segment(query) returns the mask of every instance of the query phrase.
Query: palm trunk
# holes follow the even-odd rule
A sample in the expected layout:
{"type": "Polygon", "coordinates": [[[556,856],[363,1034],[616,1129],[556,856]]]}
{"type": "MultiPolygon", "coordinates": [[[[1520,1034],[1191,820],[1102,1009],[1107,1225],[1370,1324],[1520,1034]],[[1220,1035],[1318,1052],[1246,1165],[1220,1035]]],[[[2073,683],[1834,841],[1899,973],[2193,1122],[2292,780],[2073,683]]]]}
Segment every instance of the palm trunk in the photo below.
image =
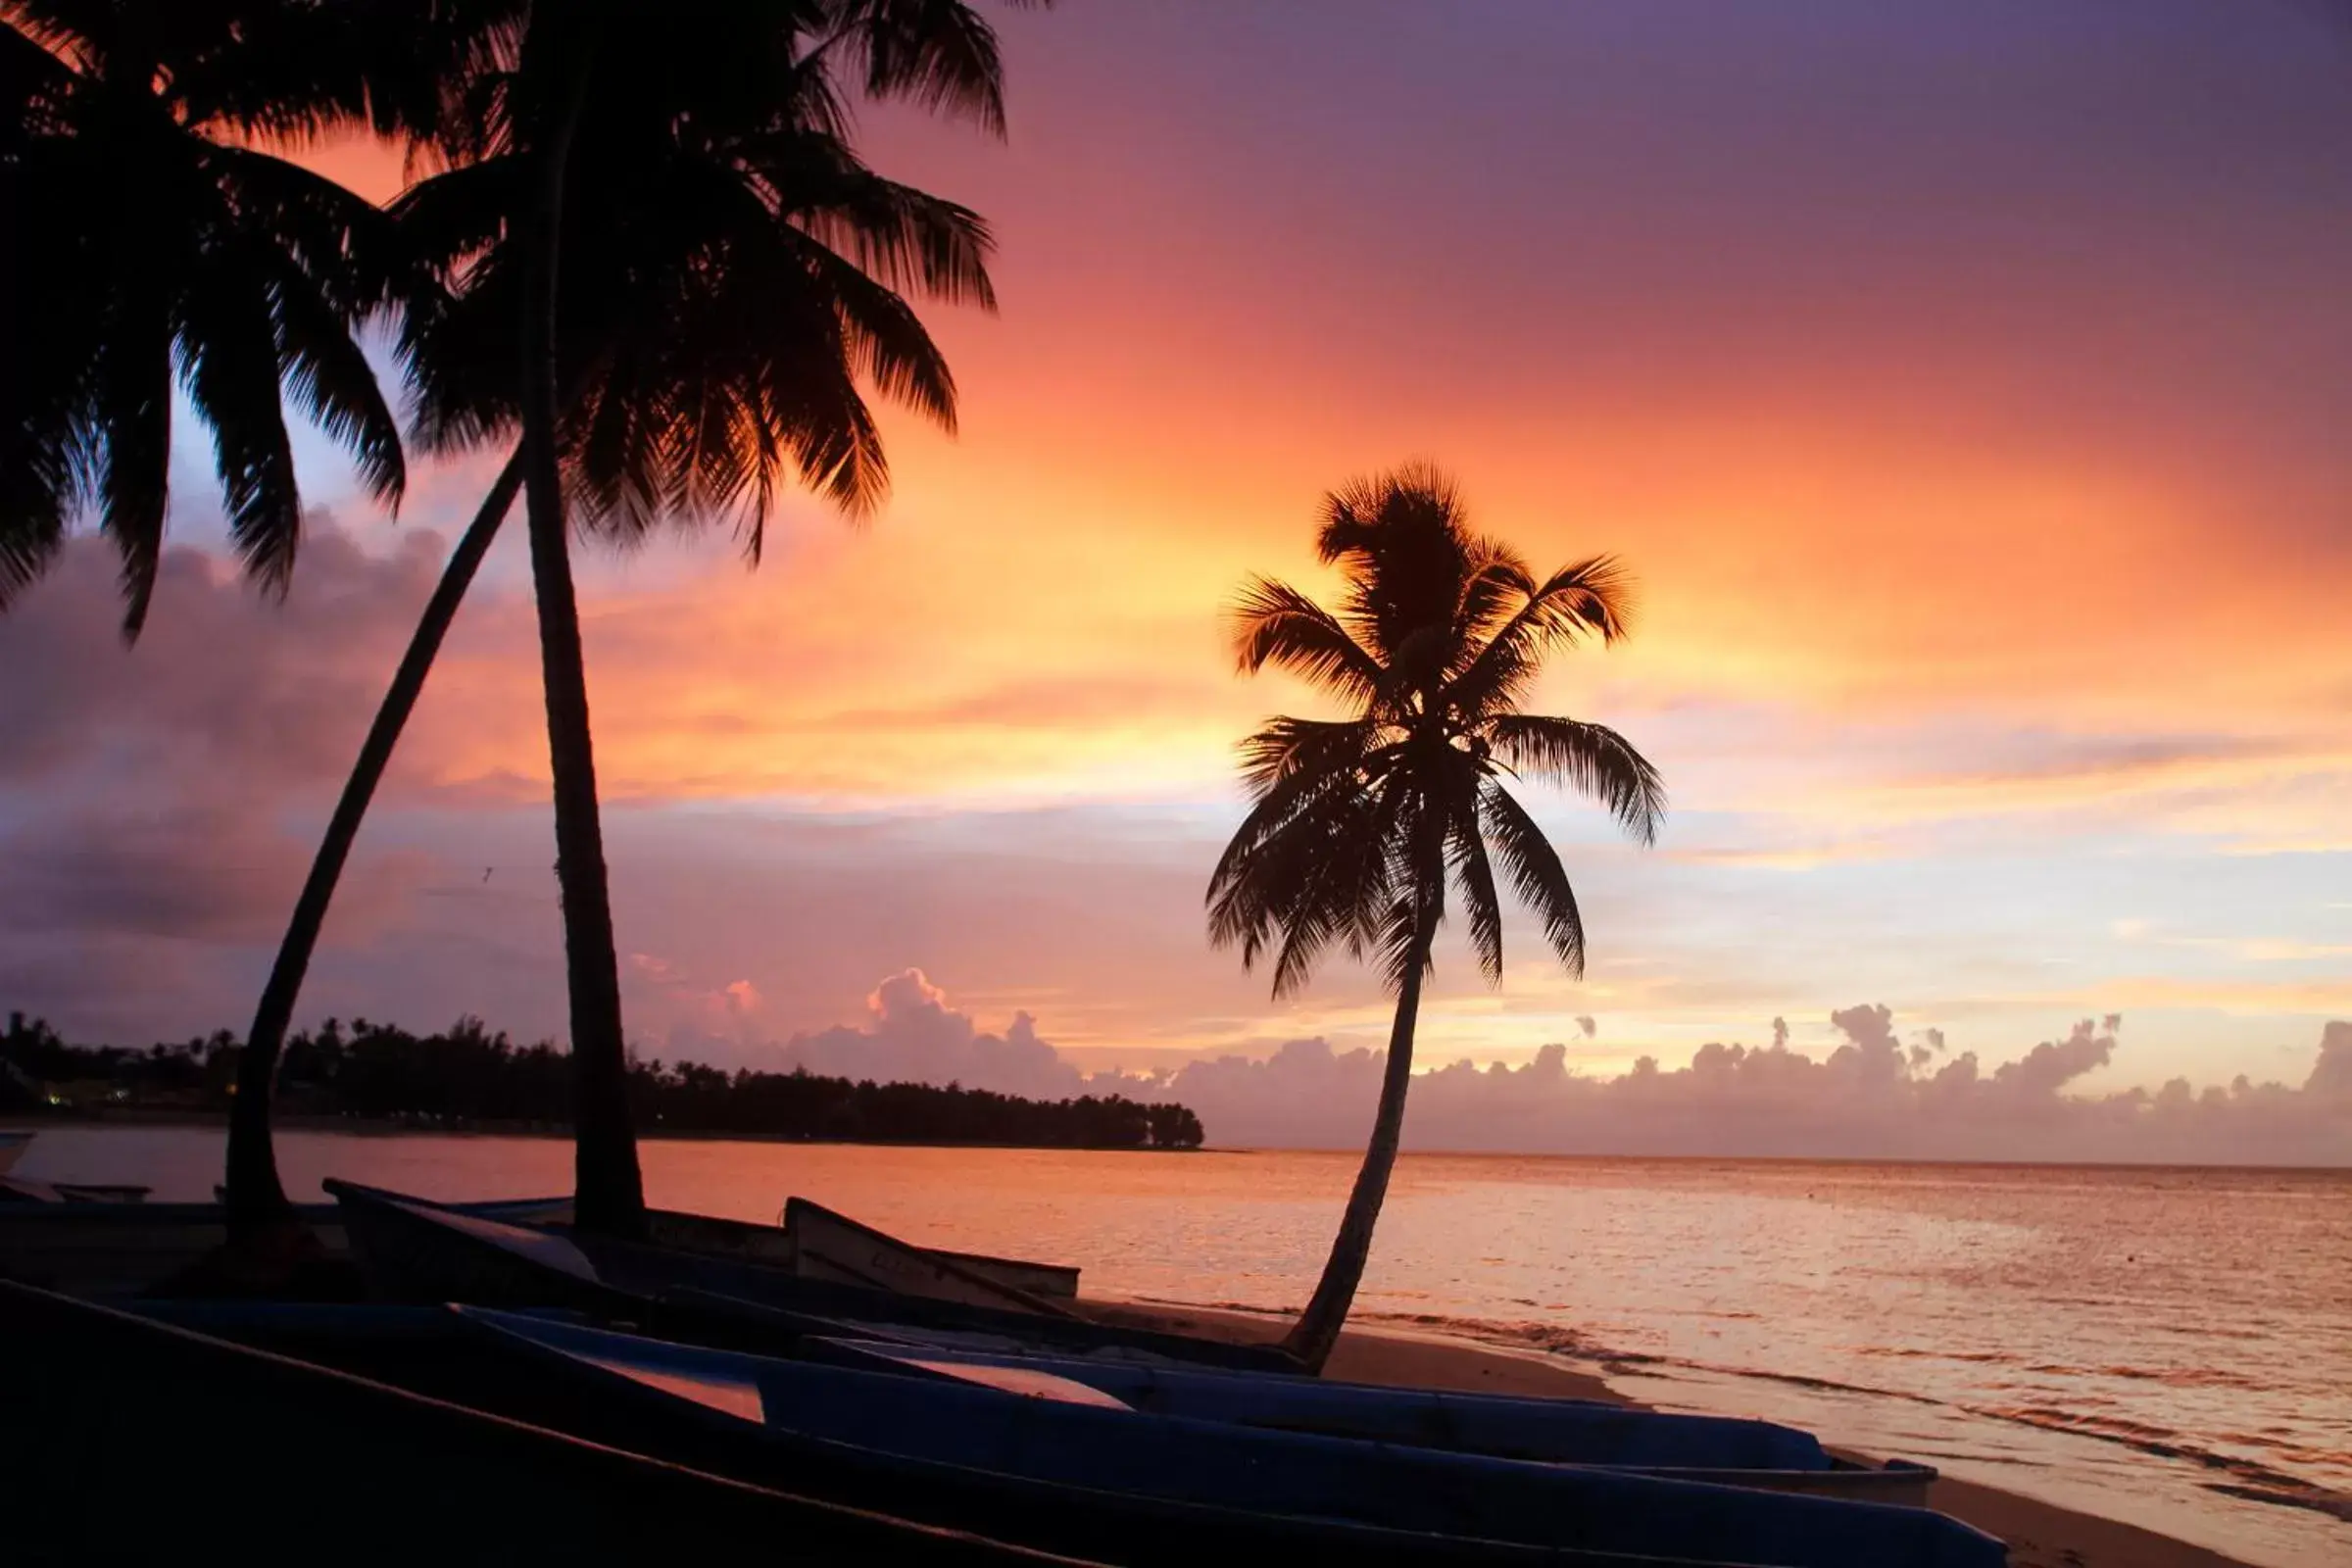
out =
{"type": "Polygon", "coordinates": [[[1383,1083],[1370,1141],[1324,1270],[1309,1303],[1284,1342],[1284,1348],[1299,1358],[1310,1372],[1320,1373],[1335,1347],[1361,1280],[1398,1150],[1410,1076],[1418,1004],[1436,931],[1435,918],[1424,918],[1417,931],[1410,963],[1399,990],[1383,1083]]]}
{"type": "Polygon", "coordinates": [[[592,24],[570,38],[564,90],[541,149],[538,187],[525,219],[521,396],[523,471],[547,710],[561,893],[564,925],[574,1086],[575,1225],[624,1237],[643,1233],[642,1182],[626,1095],[626,1060],[608,876],[604,856],[581,638],[557,448],[558,370],[556,353],[558,264],[561,245],[563,193],[569,148],[587,89],[595,43],[592,24]]]}
{"type": "Polygon", "coordinates": [[[290,1223],[293,1215],[277,1173],[270,1122],[270,1098],[283,1040],[336,887],[368,807],[456,614],[522,482],[520,455],[508,462],[445,566],[355,762],[294,909],[241,1054],[229,1124],[225,1176],[227,1219],[233,1239],[249,1238],[263,1228],[290,1223]]]}

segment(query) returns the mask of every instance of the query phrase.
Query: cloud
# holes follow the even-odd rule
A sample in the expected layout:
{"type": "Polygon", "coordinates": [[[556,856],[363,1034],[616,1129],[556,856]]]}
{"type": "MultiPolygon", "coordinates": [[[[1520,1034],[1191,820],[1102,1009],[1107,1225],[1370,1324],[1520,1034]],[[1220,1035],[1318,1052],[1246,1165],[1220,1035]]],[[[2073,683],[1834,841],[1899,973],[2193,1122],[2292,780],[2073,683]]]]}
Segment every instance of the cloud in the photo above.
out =
{"type": "Polygon", "coordinates": [[[2352,1102],[2352,1022],[2331,1021],[2325,1028],[2319,1058],[2305,1086],[2305,1093],[2339,1102],[2352,1102]]]}
{"type": "MultiPolygon", "coordinates": [[[[1645,1057],[1618,1077],[1584,1076],[1568,1064],[1564,1045],[1547,1046],[1523,1067],[1461,1061],[1415,1075],[1405,1122],[1405,1146],[1422,1151],[1788,1157],[1891,1157],[2085,1161],[2339,1163],[2352,1159],[2352,1022],[2328,1024],[2317,1063],[2301,1089],[2245,1080],[2196,1093],[2184,1080],[2097,1098],[2068,1092],[2119,1050],[2120,1016],[2082,1020],[2067,1035],[1987,1069],[1969,1052],[1930,1070],[1936,1052],[1898,1040],[1890,1007],[1865,1004],[1830,1014],[1841,1043],[1821,1060],[1789,1049],[1781,1018],[1770,1047],[1706,1044],[1679,1070],[1645,1057]]],[[[1091,1092],[1180,1100],[1200,1114],[1216,1147],[1354,1148],[1367,1134],[1385,1064],[1385,1052],[1337,1049],[1323,1037],[1288,1041],[1262,1058],[1236,1054],[1194,1060],[1162,1075],[1084,1074],[1041,1036],[1029,1012],[1016,1012],[1001,1034],[985,1030],[918,968],[886,977],[867,999],[867,1020],[764,1043],[683,1032],[671,1036],[672,1053],[765,1070],[968,1086],[1050,1099],[1091,1092]]]]}
{"type": "MultiPolygon", "coordinates": [[[[969,1013],[951,1007],[946,994],[919,969],[909,968],[884,979],[867,998],[867,1022],[795,1034],[780,1044],[726,1043],[673,1033],[673,1051],[704,1056],[715,1046],[730,1063],[767,1071],[805,1070],[819,1075],[864,1080],[950,1084],[1034,1098],[1060,1099],[1084,1093],[1090,1080],[1038,1036],[1032,1016],[1018,1011],[1001,1034],[983,1031],[969,1013]]],[[[750,999],[740,1010],[749,1012],[758,999],[747,983],[739,982],[723,992],[729,1003],[750,999]]],[[[1142,1083],[1102,1075],[1102,1088],[1142,1083]]]]}
{"type": "Polygon", "coordinates": [[[1590,1015],[1578,1015],[1574,1021],[1582,1037],[1588,1041],[1596,1037],[1597,1029],[1596,1020],[1590,1015]]]}
{"type": "MultiPolygon", "coordinates": [[[[411,532],[391,556],[368,556],[322,515],[313,515],[293,597],[270,606],[205,552],[174,548],[163,560],[153,617],[136,647],[121,643],[115,552],[101,537],[71,540],[52,572],[0,620],[0,927],[11,947],[0,976],[13,1005],[63,1009],[78,1020],[124,1019],[127,999],[171,988],[215,1026],[251,1004],[249,972],[278,936],[331,802],[436,567],[439,540],[411,532]]],[[[368,942],[416,889],[428,858],[379,845],[356,858],[340,888],[328,944],[368,942]]]]}
{"type": "MultiPolygon", "coordinates": [[[[1706,1044],[1679,1070],[1645,1057],[1618,1078],[1587,1077],[1568,1067],[1564,1046],[1547,1046],[1524,1067],[1460,1062],[1415,1075],[1404,1132],[1407,1148],[1447,1151],[1786,1157],[1851,1157],[2341,1164],[2352,1160],[2352,1022],[2327,1025],[2318,1063],[2301,1089],[2247,1081],[2196,1092],[2185,1080],[2100,1097],[2068,1093],[2083,1076],[2115,1058],[2121,1018],[2084,1019],[2066,1035],[1987,1071],[1967,1052],[1929,1071],[1932,1053],[1900,1045],[1885,1005],[1859,1005],[1831,1014],[1843,1042],[1822,1061],[1788,1049],[1782,1029],[1771,1047],[1706,1044]]],[[[1167,1090],[1200,1113],[1214,1144],[1350,1147],[1366,1133],[1386,1057],[1371,1049],[1341,1052],[1314,1038],[1288,1043],[1264,1061],[1233,1056],[1184,1066],[1167,1090]]]]}

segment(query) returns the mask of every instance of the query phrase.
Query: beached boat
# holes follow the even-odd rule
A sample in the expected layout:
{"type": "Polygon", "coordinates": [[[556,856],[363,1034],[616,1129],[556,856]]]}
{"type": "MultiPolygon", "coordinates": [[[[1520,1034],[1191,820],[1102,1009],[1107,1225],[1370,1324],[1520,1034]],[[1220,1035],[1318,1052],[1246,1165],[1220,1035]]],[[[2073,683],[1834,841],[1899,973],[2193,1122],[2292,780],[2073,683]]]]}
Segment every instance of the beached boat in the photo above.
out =
{"type": "Polygon", "coordinates": [[[814,1439],[998,1475],[1274,1515],[1343,1519],[1381,1527],[1565,1549],[1816,1568],[1998,1568],[2007,1558],[1999,1542],[1925,1509],[1765,1492],[1576,1466],[1504,1459],[1316,1435],[1269,1431],[1135,1411],[1096,1388],[1047,1374],[999,1367],[997,1386],[984,1387],[688,1347],[568,1323],[467,1307],[460,1318],[578,1378],[583,1386],[753,1444],[814,1439]]]}
{"type": "MultiPolygon", "coordinates": [[[[802,1277],[1018,1312],[1070,1315],[1058,1302],[946,1255],[918,1249],[804,1198],[788,1200],[784,1228],[791,1242],[794,1273],[802,1277]]],[[[1072,1270],[1071,1295],[1075,1294],[1075,1274],[1072,1270]]]]}
{"type": "MultiPolygon", "coordinates": [[[[1080,1276],[1079,1267],[933,1248],[922,1248],[891,1238],[804,1199],[792,1198],[786,1205],[787,1223],[768,1224],[655,1207],[647,1209],[648,1240],[656,1246],[752,1262],[800,1273],[799,1237],[789,1222],[792,1215],[805,1211],[812,1221],[836,1221],[890,1242],[894,1246],[1051,1302],[1075,1299],[1080,1276]]],[[[563,1225],[571,1222],[570,1200],[562,1199],[528,1219],[530,1223],[563,1225]]]]}
{"type": "Polygon", "coordinates": [[[35,1132],[19,1130],[0,1130],[0,1175],[5,1175],[16,1163],[35,1136],[35,1132]]]}
{"type": "Polygon", "coordinates": [[[331,1180],[324,1185],[343,1206],[345,1231],[374,1292],[387,1299],[528,1306],[566,1306],[645,1324],[660,1318],[729,1318],[744,1335],[790,1338],[808,1332],[841,1335],[848,1320],[990,1336],[996,1348],[1010,1346],[1064,1354],[1125,1354],[1256,1371],[1296,1371],[1298,1363],[1275,1347],[1239,1346],[1055,1315],[1031,1314],[812,1279],[757,1264],[613,1240],[559,1227],[523,1226],[380,1190],[331,1180]]]}
{"type": "Polygon", "coordinates": [[[1683,1479],[1921,1506],[1936,1471],[1901,1461],[1867,1466],[1834,1456],[1808,1432],[1756,1420],[1650,1411],[1594,1401],[1493,1396],[995,1352],[918,1344],[904,1334],[892,1341],[849,1341],[811,1336],[797,1348],[799,1357],[864,1369],[948,1380],[988,1379],[997,1373],[1044,1374],[1095,1389],[1135,1410],[1256,1428],[1376,1441],[1492,1456],[1627,1469],[1683,1479]]]}
{"type": "MultiPolygon", "coordinates": [[[[0,1276],[76,1296],[102,1298],[137,1295],[183,1271],[226,1242],[225,1210],[219,1203],[41,1200],[0,1203],[0,1276]]],[[[341,1208],[333,1203],[296,1204],[297,1217],[318,1237],[329,1257],[348,1257],[341,1208]]],[[[569,1200],[526,1199],[459,1205],[463,1210],[519,1221],[535,1220],[551,1212],[569,1213],[569,1200]]]]}
{"type": "Polygon", "coordinates": [[[48,1181],[13,1176],[0,1176],[0,1201],[23,1201],[51,1203],[74,1202],[144,1202],[153,1190],[145,1185],[129,1184],[48,1181]]]}
{"type": "Polygon", "coordinates": [[[795,1561],[829,1563],[1007,1564],[1068,1562],[972,1536],[760,1488],[24,1286],[0,1282],[0,1472],[11,1499],[5,1534],[12,1562],[342,1560],[444,1563],[740,1561],[751,1543],[774,1543],[795,1561]]]}
{"type": "Polygon", "coordinates": [[[714,1421],[697,1401],[660,1396],[630,1381],[583,1377],[577,1364],[466,1321],[463,1310],[443,1306],[323,1305],[216,1301],[147,1301],[137,1310],[211,1336],[359,1373],[367,1378],[698,1470],[1079,1557],[1151,1568],[1196,1568],[1200,1562],[1346,1562],[1356,1568],[1725,1568],[1723,1560],[1551,1549],[1387,1528],[1353,1521],[1259,1512],[1057,1483],[919,1458],[779,1429],[748,1433],[742,1421],[714,1421]]]}

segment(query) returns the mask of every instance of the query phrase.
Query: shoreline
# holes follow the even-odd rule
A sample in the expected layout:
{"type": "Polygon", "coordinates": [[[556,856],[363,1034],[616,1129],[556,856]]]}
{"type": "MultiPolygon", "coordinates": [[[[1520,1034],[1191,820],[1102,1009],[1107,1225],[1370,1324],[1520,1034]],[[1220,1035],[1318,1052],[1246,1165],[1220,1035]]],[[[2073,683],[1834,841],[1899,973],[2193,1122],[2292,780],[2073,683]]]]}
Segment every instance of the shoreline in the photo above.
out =
{"type": "MultiPolygon", "coordinates": [[[[710,1129],[667,1128],[659,1125],[635,1134],[639,1144],[728,1142],[760,1145],[820,1147],[929,1148],[963,1150],[1008,1150],[1049,1152],[1199,1154],[1203,1149],[1130,1145],[1084,1145],[832,1138],[710,1129]]],[[[570,1124],[474,1121],[446,1124],[317,1114],[271,1112],[273,1133],[322,1133],[368,1139],[413,1137],[510,1139],[572,1142],[576,1135],[570,1124]]],[[[230,1113],[207,1109],[114,1107],[102,1111],[44,1116],[0,1114],[0,1132],[65,1130],[190,1128],[226,1131],[230,1113]]]]}
{"type": "MultiPolygon", "coordinates": [[[[1639,1408],[1646,1406],[1609,1388],[1600,1376],[1563,1364],[1548,1352],[1490,1345],[1439,1332],[1381,1324],[1347,1329],[1327,1370],[1336,1378],[1390,1386],[1593,1400],[1639,1408]]],[[[2132,1525],[2046,1502],[1981,1483],[1939,1478],[1931,1487],[1930,1505],[2007,1542],[2012,1568],[2250,1568],[2240,1560],[2132,1525]]],[[[1087,1298],[1089,1313],[1109,1321],[1244,1343],[1262,1343],[1278,1339],[1288,1320],[1276,1314],[1158,1301],[1087,1298]]]]}
{"type": "MultiPolygon", "coordinates": [[[[2045,1160],[1595,1152],[1512,1152],[1407,1148],[1399,1158],[1510,1162],[1539,1161],[1629,1163],[1695,1167],[1740,1165],[1867,1169],[1876,1167],[1980,1171],[2037,1171],[2257,1176],[2352,1174],[2352,1165],[2294,1162],[2214,1163],[2082,1160],[2045,1160]]],[[[715,1130],[673,1129],[658,1125],[637,1131],[639,1142],[731,1142],[844,1147],[1004,1149],[1088,1152],[1128,1152],[1277,1156],[1326,1154],[1361,1160],[1361,1147],[1203,1144],[1196,1148],[963,1143],[819,1138],[715,1130]]],[[[394,1119],[365,1119],[272,1109],[272,1127],[280,1131],[347,1134],[356,1137],[504,1137],[569,1140],[575,1135],[568,1123],[472,1121],[460,1125],[423,1124],[394,1119]]],[[[173,1127],[227,1128],[228,1111],[189,1107],[112,1106],[88,1112],[0,1112],[0,1131],[173,1127]]]]}

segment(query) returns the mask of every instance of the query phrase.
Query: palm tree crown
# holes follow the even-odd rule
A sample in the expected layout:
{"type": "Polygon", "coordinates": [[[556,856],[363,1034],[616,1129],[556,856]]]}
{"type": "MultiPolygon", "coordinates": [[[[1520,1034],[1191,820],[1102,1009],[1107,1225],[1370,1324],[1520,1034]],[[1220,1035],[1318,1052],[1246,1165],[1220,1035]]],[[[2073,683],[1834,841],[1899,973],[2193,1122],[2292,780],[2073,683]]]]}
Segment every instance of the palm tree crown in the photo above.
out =
{"type": "MultiPolygon", "coordinates": [[[[862,165],[846,139],[823,54],[810,53],[780,69],[757,114],[650,112],[641,95],[597,94],[584,105],[571,158],[557,338],[565,407],[561,442],[569,500],[583,524],[628,539],[664,522],[735,517],[755,558],[768,512],[791,472],[855,516],[874,510],[887,488],[887,464],[860,382],[953,429],[955,379],[902,290],[992,308],[986,222],[964,207],[883,178],[862,165]]],[[[510,148],[423,180],[393,208],[416,255],[447,287],[405,313],[402,350],[416,394],[417,441],[436,452],[510,438],[520,420],[515,386],[523,264],[513,220],[531,175],[528,155],[510,148]]]]}
{"type": "Polygon", "coordinates": [[[1345,598],[1337,614],[1281,581],[1255,579],[1236,609],[1236,643],[1243,671],[1276,665],[1348,702],[1355,716],[1335,721],[1277,716],[1243,744],[1243,769],[1255,804],[1215,868],[1209,890],[1212,940],[1241,947],[1246,964],[1271,953],[1276,995],[1296,990],[1333,944],[1382,962],[1393,989],[1429,960],[1424,929],[1443,921],[1447,880],[1458,887],[1474,951],[1490,982],[1502,973],[1501,911],[1496,859],[1570,974],[1582,974],[1586,938],[1575,895],[1557,854],[1503,781],[1517,775],[1558,782],[1599,800],[1641,843],[1653,843],[1666,799],[1659,773],[1618,733],[1600,724],[1517,710],[1547,654],[1589,636],[1609,643],[1627,631],[1631,584],[1613,559],[1595,556],[1538,581],[1515,552],[1469,529],[1454,486],[1436,471],[1410,467],[1335,492],[1326,502],[1318,554],[1347,572],[1345,598]]]}
{"type": "Polygon", "coordinates": [[[0,6],[0,607],[45,568],[76,514],[91,509],[122,554],[126,636],[143,626],[163,544],[175,384],[211,430],[233,541],[253,577],[282,593],[294,564],[303,515],[282,397],[353,454],[365,483],[380,500],[397,501],[405,476],[397,423],[353,334],[394,289],[388,223],[380,210],[332,182],[240,141],[295,128],[319,111],[316,84],[271,78],[285,29],[315,23],[315,7],[288,0],[9,0],[0,6]]]}

